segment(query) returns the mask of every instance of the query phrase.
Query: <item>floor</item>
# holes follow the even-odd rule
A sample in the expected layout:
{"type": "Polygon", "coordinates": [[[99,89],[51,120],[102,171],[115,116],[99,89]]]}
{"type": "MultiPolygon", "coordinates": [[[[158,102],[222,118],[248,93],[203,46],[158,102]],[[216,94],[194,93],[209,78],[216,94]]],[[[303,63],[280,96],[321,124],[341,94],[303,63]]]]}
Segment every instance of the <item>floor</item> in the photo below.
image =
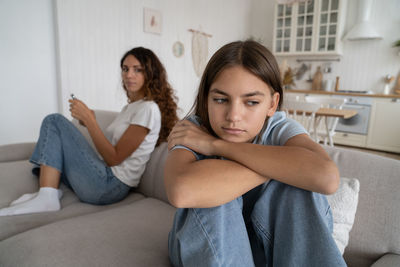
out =
{"type": "Polygon", "coordinates": [[[335,143],[335,146],[340,147],[348,148],[365,152],[370,153],[376,154],[379,155],[391,158],[398,160],[400,160],[400,154],[396,153],[392,153],[388,152],[373,150],[369,149],[365,149],[356,147],[345,146],[341,145],[336,145],[335,143]]]}

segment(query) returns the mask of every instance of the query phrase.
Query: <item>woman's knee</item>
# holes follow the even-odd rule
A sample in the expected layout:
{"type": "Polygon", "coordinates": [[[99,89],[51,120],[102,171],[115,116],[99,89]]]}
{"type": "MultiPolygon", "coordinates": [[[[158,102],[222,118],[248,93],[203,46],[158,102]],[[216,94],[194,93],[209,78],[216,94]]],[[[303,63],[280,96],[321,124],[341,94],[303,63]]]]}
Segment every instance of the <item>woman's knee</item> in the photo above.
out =
{"type": "Polygon", "coordinates": [[[67,120],[62,114],[56,113],[52,113],[54,114],[50,114],[46,116],[43,120],[42,124],[44,124],[53,123],[58,121],[67,120]]]}

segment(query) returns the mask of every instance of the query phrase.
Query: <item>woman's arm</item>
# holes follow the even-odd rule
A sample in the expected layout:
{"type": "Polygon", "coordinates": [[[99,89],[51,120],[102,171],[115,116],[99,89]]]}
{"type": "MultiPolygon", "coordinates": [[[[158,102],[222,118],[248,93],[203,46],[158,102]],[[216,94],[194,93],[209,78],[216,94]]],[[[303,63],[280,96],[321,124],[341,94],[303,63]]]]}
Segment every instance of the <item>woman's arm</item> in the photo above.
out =
{"type": "Polygon", "coordinates": [[[148,133],[150,129],[136,125],[130,125],[125,131],[115,146],[113,146],[105,136],[97,122],[94,114],[81,100],[70,100],[71,106],[71,115],[75,118],[81,121],[85,125],[96,148],[108,166],[113,166],[118,165],[122,162],[138,148],[148,133]]]}
{"type": "Polygon", "coordinates": [[[179,208],[205,208],[218,206],[226,203],[242,195],[257,186],[267,181],[268,179],[238,163],[228,160],[208,159],[197,161],[192,152],[184,149],[175,149],[169,153],[166,161],[164,173],[164,179],[168,198],[171,204],[179,208]]]}

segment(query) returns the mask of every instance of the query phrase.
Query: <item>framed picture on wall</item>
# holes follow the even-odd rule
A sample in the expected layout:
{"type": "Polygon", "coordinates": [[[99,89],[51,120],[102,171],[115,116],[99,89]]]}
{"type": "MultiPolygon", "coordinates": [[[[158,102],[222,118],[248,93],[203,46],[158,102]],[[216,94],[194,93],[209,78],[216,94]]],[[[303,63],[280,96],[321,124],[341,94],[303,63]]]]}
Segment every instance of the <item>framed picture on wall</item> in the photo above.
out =
{"type": "Polygon", "coordinates": [[[148,8],[144,8],[144,32],[154,33],[157,34],[161,34],[162,30],[162,16],[160,11],[158,10],[148,8]]]}

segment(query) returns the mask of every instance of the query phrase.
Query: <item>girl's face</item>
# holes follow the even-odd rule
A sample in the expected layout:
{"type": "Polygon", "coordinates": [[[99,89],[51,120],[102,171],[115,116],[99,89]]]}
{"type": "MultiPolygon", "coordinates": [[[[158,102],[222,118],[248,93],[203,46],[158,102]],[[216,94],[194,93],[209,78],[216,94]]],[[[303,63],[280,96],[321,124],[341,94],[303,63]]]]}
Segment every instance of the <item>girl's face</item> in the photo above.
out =
{"type": "Polygon", "coordinates": [[[133,101],[138,100],[144,97],[144,92],[143,87],[145,80],[144,74],[144,70],[137,58],[132,55],[128,55],[123,62],[122,69],[122,77],[123,83],[128,93],[129,98],[133,101]]]}
{"type": "Polygon", "coordinates": [[[266,83],[242,67],[240,66],[233,66],[222,71],[211,85],[208,96],[208,113],[211,126],[215,133],[222,139],[231,142],[251,142],[261,130],[267,118],[274,114],[278,105],[279,99],[279,93],[275,93],[271,95],[272,91],[266,83]]]}

